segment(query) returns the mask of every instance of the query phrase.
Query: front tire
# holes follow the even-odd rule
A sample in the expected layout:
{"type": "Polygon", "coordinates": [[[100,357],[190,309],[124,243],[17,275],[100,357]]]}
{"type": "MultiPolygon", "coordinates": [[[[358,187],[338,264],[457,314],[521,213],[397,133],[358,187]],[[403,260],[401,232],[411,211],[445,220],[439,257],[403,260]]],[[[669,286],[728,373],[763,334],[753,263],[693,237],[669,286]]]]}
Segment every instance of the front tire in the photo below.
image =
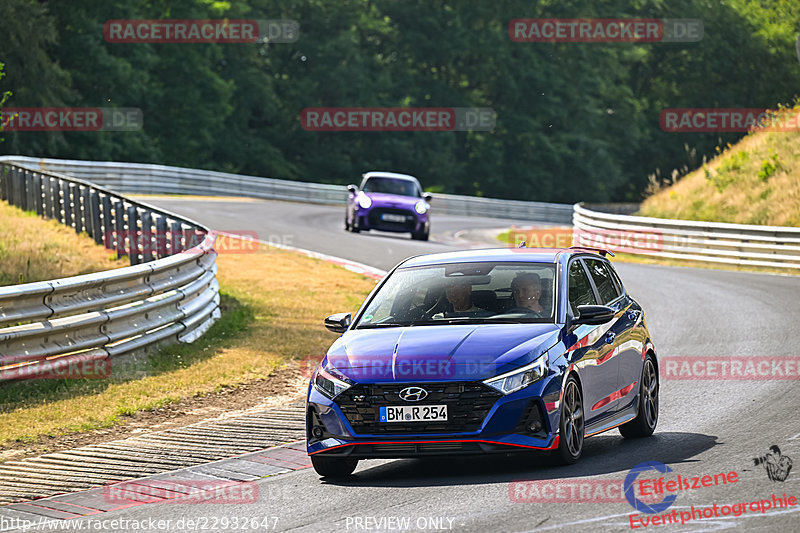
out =
{"type": "Polygon", "coordinates": [[[575,378],[571,375],[567,380],[564,391],[561,418],[559,426],[559,444],[554,453],[555,459],[559,464],[568,465],[576,463],[582,454],[583,443],[585,435],[584,414],[581,391],[575,378]]]}
{"type": "Polygon", "coordinates": [[[413,240],[428,241],[429,237],[429,233],[427,232],[423,232],[419,233],[412,233],[411,236],[413,240]]]}
{"type": "Polygon", "coordinates": [[[358,459],[334,457],[321,457],[316,455],[312,455],[311,460],[313,468],[320,476],[330,478],[343,478],[351,475],[356,468],[358,463],[358,459]]]}
{"type": "Polygon", "coordinates": [[[620,432],[624,438],[639,438],[651,436],[655,430],[658,420],[658,412],[659,376],[652,356],[648,354],[644,362],[640,384],[638,414],[633,420],[619,427],[620,432]]]}

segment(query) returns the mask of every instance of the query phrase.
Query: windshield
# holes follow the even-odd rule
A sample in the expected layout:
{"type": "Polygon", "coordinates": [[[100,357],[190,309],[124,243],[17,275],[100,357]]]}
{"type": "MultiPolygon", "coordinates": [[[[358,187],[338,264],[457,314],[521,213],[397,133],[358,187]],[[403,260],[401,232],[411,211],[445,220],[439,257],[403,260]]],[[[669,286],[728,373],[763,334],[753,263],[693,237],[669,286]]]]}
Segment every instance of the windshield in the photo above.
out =
{"type": "Polygon", "coordinates": [[[383,193],[407,196],[419,197],[419,192],[417,186],[413,181],[402,179],[397,179],[381,177],[371,177],[363,184],[362,191],[366,193],[383,193]]]}
{"type": "Polygon", "coordinates": [[[554,293],[555,265],[542,263],[513,263],[475,262],[398,269],[393,273],[369,303],[355,327],[359,329],[385,327],[466,323],[554,323],[554,293]]]}

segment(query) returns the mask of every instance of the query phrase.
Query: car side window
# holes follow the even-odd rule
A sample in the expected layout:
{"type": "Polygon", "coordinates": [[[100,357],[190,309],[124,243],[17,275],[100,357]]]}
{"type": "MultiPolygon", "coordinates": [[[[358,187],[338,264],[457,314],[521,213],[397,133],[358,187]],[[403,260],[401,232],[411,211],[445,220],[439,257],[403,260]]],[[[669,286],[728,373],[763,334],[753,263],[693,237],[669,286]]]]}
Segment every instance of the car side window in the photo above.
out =
{"type": "Polygon", "coordinates": [[[573,261],[569,268],[569,301],[573,315],[578,315],[577,307],[580,305],[596,305],[597,303],[594,292],[583,267],[580,261],[573,261]]]}
{"type": "Polygon", "coordinates": [[[605,306],[620,296],[620,292],[604,262],[596,260],[587,259],[585,262],[591,275],[599,294],[602,304],[605,306]]]}
{"type": "Polygon", "coordinates": [[[606,268],[609,270],[614,281],[620,294],[624,294],[625,290],[620,278],[614,267],[609,264],[605,264],[606,268]]]}

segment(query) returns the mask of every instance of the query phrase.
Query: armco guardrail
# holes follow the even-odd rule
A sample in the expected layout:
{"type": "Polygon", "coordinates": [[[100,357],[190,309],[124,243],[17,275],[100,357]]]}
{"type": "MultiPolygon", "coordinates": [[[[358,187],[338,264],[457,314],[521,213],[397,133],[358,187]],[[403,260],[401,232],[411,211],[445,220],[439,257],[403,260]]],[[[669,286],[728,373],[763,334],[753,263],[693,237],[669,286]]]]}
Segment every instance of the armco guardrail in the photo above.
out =
{"type": "Polygon", "coordinates": [[[589,210],[581,204],[575,204],[573,222],[575,245],[596,246],[637,254],[722,264],[793,269],[800,269],[800,228],[688,221],[610,214],[589,210]]]}
{"type": "Polygon", "coordinates": [[[191,342],[204,333],[220,315],[214,235],[202,225],[171,213],[128,198],[88,182],[51,172],[41,171],[10,163],[0,161],[0,199],[47,218],[53,218],[130,257],[132,266],[103,272],[55,280],[0,287],[0,381],[41,377],[80,376],[81,365],[103,361],[109,369],[110,358],[169,342],[191,342]]]}
{"type": "MultiPolygon", "coordinates": [[[[45,170],[49,170],[75,176],[126,194],[149,193],[244,196],[259,198],[331,204],[344,204],[348,195],[345,186],[313,183],[248,176],[219,172],[149,164],[43,159],[18,156],[2,156],[0,161],[6,160],[45,170]]],[[[515,201],[444,194],[436,194],[433,203],[435,213],[470,216],[483,216],[527,220],[557,224],[570,224],[572,220],[572,206],[568,204],[558,204],[539,202],[515,201]]]]}

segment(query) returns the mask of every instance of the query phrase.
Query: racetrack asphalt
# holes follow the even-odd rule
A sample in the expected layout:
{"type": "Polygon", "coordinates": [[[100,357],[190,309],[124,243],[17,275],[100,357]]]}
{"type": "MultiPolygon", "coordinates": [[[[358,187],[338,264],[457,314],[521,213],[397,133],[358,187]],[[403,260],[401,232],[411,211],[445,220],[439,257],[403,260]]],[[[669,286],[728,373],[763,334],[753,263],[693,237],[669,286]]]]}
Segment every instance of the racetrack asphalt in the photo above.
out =
{"type": "MultiPolygon", "coordinates": [[[[633,466],[646,461],[663,462],[674,471],[666,479],[736,472],[737,482],[682,491],[667,511],[691,512],[691,507],[738,504],[785,495],[800,498],[800,464],[782,481],[770,481],[763,466],[754,464],[754,458],[765,455],[773,444],[794,461],[800,460],[800,390],[796,379],[733,380],[716,378],[697,380],[661,379],[660,421],[654,437],[625,441],[615,429],[587,440],[581,461],[569,467],[550,466],[547,457],[537,452],[484,457],[362,461],[352,479],[334,482],[322,480],[309,468],[258,480],[261,497],[252,504],[151,504],[73,520],[73,524],[95,520],[171,520],[171,529],[149,529],[153,531],[176,531],[177,519],[192,519],[223,531],[223,517],[230,528],[234,517],[261,520],[259,531],[389,531],[412,530],[441,531],[623,531],[643,528],[638,513],[615,491],[611,503],[587,496],[582,503],[569,495],[572,486],[608,487],[602,483],[623,480],[633,466]],[[560,483],[563,490],[539,493],[556,501],[536,501],[530,480],[539,480],[538,488],[551,488],[560,483]]],[[[614,263],[629,293],[643,305],[659,358],[674,357],[796,357],[800,318],[800,277],[649,265],[614,263]]],[[[145,201],[193,218],[219,231],[254,232],[262,240],[308,249],[387,269],[408,256],[470,246],[458,240],[461,230],[503,228],[515,221],[434,215],[431,242],[412,241],[405,235],[346,233],[343,228],[343,207],[280,202],[158,197],[145,201]]],[[[738,517],[706,518],[676,525],[650,525],[649,531],[708,531],[717,530],[800,531],[800,505],[788,509],[750,510],[738,517]]]]}

